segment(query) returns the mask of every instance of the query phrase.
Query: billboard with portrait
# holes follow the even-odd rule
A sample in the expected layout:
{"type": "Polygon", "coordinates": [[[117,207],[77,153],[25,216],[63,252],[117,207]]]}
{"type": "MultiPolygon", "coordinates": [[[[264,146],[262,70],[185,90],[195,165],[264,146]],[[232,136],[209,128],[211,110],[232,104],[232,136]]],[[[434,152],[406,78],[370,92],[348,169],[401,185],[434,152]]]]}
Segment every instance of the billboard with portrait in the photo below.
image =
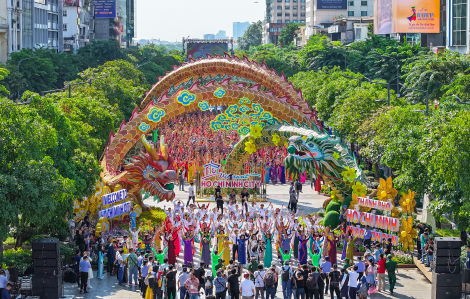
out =
{"type": "Polygon", "coordinates": [[[317,0],[317,9],[320,10],[346,10],[347,8],[347,0],[317,0]]]}
{"type": "Polygon", "coordinates": [[[396,27],[395,32],[400,33],[440,33],[440,0],[396,0],[396,27]]]}
{"type": "Polygon", "coordinates": [[[63,7],[79,7],[80,5],[80,0],[63,0],[63,7]]]}
{"type": "Polygon", "coordinates": [[[206,53],[208,53],[213,56],[216,54],[223,56],[224,52],[228,52],[228,43],[189,43],[191,42],[187,43],[187,58],[191,58],[196,59],[200,57],[206,57],[206,53]]]}
{"type": "Polygon", "coordinates": [[[374,33],[377,34],[404,33],[440,33],[440,0],[376,0],[374,3],[374,33]]]}
{"type": "Polygon", "coordinates": [[[116,16],[116,0],[94,0],[95,4],[94,9],[95,18],[115,18],[116,16]]]}

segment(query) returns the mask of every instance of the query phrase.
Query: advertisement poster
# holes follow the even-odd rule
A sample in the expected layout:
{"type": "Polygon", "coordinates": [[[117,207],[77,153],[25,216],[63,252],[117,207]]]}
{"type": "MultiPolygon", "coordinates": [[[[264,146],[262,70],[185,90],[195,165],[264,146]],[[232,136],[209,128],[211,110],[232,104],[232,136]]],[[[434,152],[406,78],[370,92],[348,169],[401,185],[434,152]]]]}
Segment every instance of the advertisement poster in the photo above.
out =
{"type": "Polygon", "coordinates": [[[392,0],[376,0],[374,3],[375,7],[374,20],[374,34],[388,34],[392,33],[392,29],[393,15],[392,13],[393,9],[392,0]]]}
{"type": "Polygon", "coordinates": [[[347,10],[347,0],[317,0],[317,9],[322,10],[347,10]]]}
{"type": "Polygon", "coordinates": [[[188,43],[187,46],[187,58],[191,58],[196,59],[200,57],[206,57],[206,53],[210,53],[213,57],[216,54],[223,56],[224,52],[228,52],[228,43],[188,43]]]}
{"type": "Polygon", "coordinates": [[[96,0],[95,3],[95,18],[115,18],[116,16],[116,0],[96,0]]]}
{"type": "Polygon", "coordinates": [[[66,7],[79,7],[80,5],[80,0],[63,0],[63,6],[66,7]]]}
{"type": "Polygon", "coordinates": [[[396,33],[440,33],[440,0],[396,0],[396,33]]]}

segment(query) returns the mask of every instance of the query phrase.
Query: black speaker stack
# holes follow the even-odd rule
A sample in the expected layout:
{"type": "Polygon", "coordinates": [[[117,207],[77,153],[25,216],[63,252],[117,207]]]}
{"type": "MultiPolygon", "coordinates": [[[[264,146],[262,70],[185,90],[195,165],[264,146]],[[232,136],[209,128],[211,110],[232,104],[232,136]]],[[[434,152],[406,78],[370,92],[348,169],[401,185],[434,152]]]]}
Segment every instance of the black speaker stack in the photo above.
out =
{"type": "Polygon", "coordinates": [[[461,244],[460,238],[448,237],[436,237],[434,240],[433,266],[432,281],[432,290],[431,299],[453,299],[461,297],[462,289],[460,266],[461,244]]]}
{"type": "Polygon", "coordinates": [[[40,298],[55,299],[61,298],[63,294],[60,248],[58,239],[50,238],[52,239],[38,239],[33,241],[32,248],[34,272],[35,274],[32,279],[32,290],[33,296],[39,296],[40,298]]]}

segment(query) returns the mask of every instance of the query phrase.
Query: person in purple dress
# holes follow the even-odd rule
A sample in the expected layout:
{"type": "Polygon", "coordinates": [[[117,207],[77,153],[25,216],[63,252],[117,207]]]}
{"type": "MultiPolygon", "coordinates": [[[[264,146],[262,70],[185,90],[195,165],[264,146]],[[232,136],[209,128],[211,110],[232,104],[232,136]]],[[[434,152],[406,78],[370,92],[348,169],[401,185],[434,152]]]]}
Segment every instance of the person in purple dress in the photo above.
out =
{"type": "Polygon", "coordinates": [[[194,233],[193,235],[192,231],[187,231],[185,235],[183,236],[184,248],[184,264],[186,264],[188,266],[193,263],[192,245],[192,241],[194,238],[194,233]]]}
{"type": "Polygon", "coordinates": [[[282,184],[285,184],[286,183],[285,166],[283,166],[282,163],[279,167],[280,177],[279,175],[280,179],[280,183],[282,184]]]}
{"type": "Polygon", "coordinates": [[[278,165],[273,162],[273,163],[270,170],[270,177],[272,184],[277,184],[278,178],[278,165]]]}

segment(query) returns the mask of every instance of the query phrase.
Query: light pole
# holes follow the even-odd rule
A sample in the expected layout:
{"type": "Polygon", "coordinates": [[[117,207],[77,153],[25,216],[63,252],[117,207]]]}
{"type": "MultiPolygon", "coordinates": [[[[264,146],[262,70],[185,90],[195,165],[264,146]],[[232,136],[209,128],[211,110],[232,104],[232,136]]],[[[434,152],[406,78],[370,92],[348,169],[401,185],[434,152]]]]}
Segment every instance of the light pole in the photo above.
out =
{"type": "Polygon", "coordinates": [[[470,103],[466,102],[463,102],[461,98],[456,95],[452,95],[452,97],[456,98],[458,103],[461,104],[466,105],[470,105],[470,103]]]}
{"type": "Polygon", "coordinates": [[[402,85],[405,90],[409,90],[414,91],[423,92],[425,93],[426,101],[426,109],[425,111],[421,110],[412,110],[410,111],[421,112],[425,112],[426,117],[430,116],[429,115],[429,94],[428,90],[422,90],[407,88],[402,84],[399,85],[402,85]]]}
{"type": "MultiPolygon", "coordinates": [[[[32,59],[37,57],[35,57],[31,56],[33,57],[28,57],[20,60],[18,63],[17,67],[17,71],[19,74],[20,65],[22,61],[32,59]]],[[[18,90],[18,101],[20,97],[20,87],[18,90]]]]}
{"type": "Polygon", "coordinates": [[[382,54],[377,51],[381,56],[386,57],[393,59],[397,64],[397,68],[396,66],[397,72],[397,92],[396,90],[397,97],[400,97],[399,90],[399,63],[397,59],[391,56],[386,55],[382,54]]]}

